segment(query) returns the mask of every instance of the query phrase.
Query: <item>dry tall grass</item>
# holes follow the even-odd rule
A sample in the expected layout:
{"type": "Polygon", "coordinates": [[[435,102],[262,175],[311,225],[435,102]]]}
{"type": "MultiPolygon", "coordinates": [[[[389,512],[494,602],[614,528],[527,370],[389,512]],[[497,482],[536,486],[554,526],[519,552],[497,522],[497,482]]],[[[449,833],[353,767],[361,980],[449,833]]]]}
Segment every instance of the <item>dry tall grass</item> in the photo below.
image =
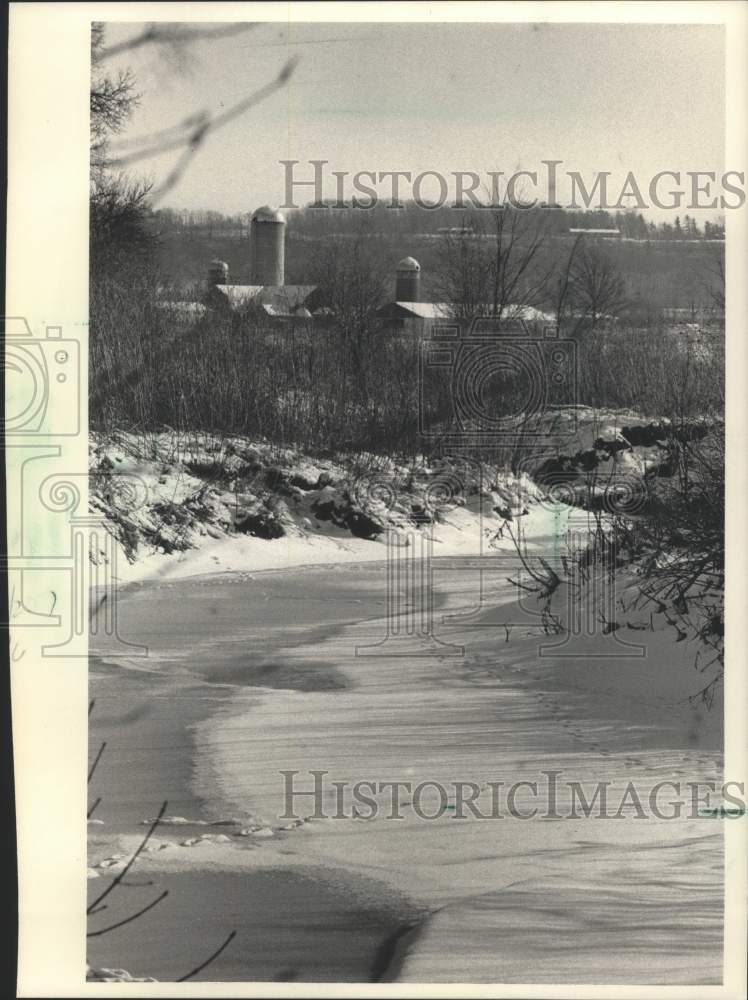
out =
{"type": "MultiPolygon", "coordinates": [[[[425,441],[419,426],[419,340],[374,320],[366,330],[352,335],[342,323],[298,321],[280,324],[251,309],[238,313],[204,312],[164,308],[164,290],[157,290],[152,280],[141,278],[124,286],[110,279],[91,284],[90,415],[92,427],[148,431],[160,428],[253,436],[314,451],[359,451],[410,454],[441,450],[438,434],[425,441]]],[[[688,335],[659,330],[617,330],[586,332],[578,338],[579,373],[577,403],[604,408],[629,407],[645,415],[689,421],[723,412],[723,330],[688,335]]],[[[429,396],[425,417],[430,426],[450,426],[452,390],[448,374],[429,396]]],[[[521,443],[493,450],[492,459],[515,465],[527,450],[521,443]]],[[[508,398],[522,387],[504,386],[510,410],[519,401],[508,398]]]]}

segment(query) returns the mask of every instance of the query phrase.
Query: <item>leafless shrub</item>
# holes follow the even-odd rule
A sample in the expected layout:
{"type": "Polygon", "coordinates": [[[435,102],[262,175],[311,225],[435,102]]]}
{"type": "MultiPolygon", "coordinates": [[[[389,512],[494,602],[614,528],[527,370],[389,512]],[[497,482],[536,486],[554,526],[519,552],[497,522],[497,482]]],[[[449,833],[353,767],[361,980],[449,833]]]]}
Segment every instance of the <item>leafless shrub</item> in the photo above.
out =
{"type": "Polygon", "coordinates": [[[704,328],[687,335],[664,329],[654,330],[621,327],[612,329],[587,331],[578,337],[578,401],[592,407],[631,408],[643,415],[674,416],[677,421],[722,412],[724,408],[724,327],[704,328]]]}
{"type": "MultiPolygon", "coordinates": [[[[116,892],[121,885],[130,886],[125,880],[139,856],[146,850],[167,809],[168,803],[164,800],[158,813],[133,853],[113,879],[88,905],[86,911],[87,917],[91,918],[108,909],[108,904],[103,901],[116,892]]],[[[87,933],[88,938],[99,937],[110,933],[139,919],[152,910],[169,895],[169,890],[164,890],[161,894],[150,900],[147,904],[120,920],[102,927],[90,928],[87,933]]],[[[200,964],[181,977],[178,981],[185,981],[192,978],[215,961],[236,936],[236,931],[232,931],[218,948],[200,964]]],[[[96,752],[88,773],[87,782],[90,785],[108,744],[103,740],[96,752]]],[[[86,812],[89,820],[103,799],[98,796],[86,812]]],[[[95,706],[95,698],[89,702],[88,715],[90,719],[95,706]]],[[[139,887],[151,887],[154,883],[150,880],[139,884],[139,887]]],[[[96,978],[96,971],[91,971],[91,978],[96,978]]]]}
{"type": "Polygon", "coordinates": [[[517,205],[498,198],[494,208],[483,216],[467,216],[462,228],[444,234],[439,242],[436,281],[440,300],[452,304],[452,315],[459,318],[491,317],[499,321],[513,318],[513,308],[518,304],[535,302],[545,296],[551,275],[550,269],[540,266],[541,254],[548,237],[546,218],[540,213],[528,212],[517,205]]]}
{"type": "Polygon", "coordinates": [[[710,705],[724,672],[724,469],[724,439],[721,426],[699,442],[680,441],[677,450],[677,475],[657,491],[651,512],[636,528],[641,555],[638,561],[639,598],[633,605],[653,608],[663,615],[676,634],[677,641],[697,640],[699,646],[694,664],[708,680],[697,695],[710,705]]]}

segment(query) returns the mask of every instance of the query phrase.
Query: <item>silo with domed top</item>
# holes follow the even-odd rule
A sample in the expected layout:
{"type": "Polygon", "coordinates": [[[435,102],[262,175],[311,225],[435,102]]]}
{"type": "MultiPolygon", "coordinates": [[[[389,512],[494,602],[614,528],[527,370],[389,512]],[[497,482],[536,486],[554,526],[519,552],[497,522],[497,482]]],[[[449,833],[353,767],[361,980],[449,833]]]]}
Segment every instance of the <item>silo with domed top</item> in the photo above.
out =
{"type": "Polygon", "coordinates": [[[252,285],[271,286],[284,286],[285,238],[285,219],[281,213],[267,206],[263,206],[255,211],[252,217],[250,230],[251,240],[251,256],[250,281],[252,285]]]}
{"type": "Polygon", "coordinates": [[[216,285],[227,285],[229,282],[229,268],[227,263],[223,261],[215,259],[210,263],[208,271],[208,283],[209,287],[216,285]]]}
{"type": "Polygon", "coordinates": [[[419,263],[412,257],[406,257],[398,263],[396,271],[396,281],[395,300],[399,302],[420,302],[420,286],[421,268],[419,263]]]}

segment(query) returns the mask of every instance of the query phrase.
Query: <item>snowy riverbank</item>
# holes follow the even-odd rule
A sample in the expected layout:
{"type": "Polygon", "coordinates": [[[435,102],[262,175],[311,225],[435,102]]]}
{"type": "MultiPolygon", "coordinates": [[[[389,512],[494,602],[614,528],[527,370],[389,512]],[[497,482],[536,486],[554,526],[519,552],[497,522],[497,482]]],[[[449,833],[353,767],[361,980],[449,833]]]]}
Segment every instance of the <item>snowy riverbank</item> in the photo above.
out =
{"type": "Polygon", "coordinates": [[[363,454],[320,457],[266,443],[204,433],[117,433],[92,436],[90,454],[90,507],[102,517],[118,542],[117,577],[122,583],[151,578],[176,578],[213,573],[287,568],[306,565],[374,561],[386,558],[387,543],[409,545],[417,532],[428,529],[442,555],[480,553],[490,544],[503,524],[528,516],[542,519],[527,535],[546,534],[548,509],[564,507],[541,502],[548,497],[573,502],[593,469],[598,479],[594,488],[603,500],[615,491],[640,493],[647,476],[661,475],[668,462],[667,422],[626,411],[603,411],[580,407],[550,416],[542,449],[527,446],[515,474],[490,462],[479,464],[457,454],[430,461],[415,455],[409,462],[363,454]]]}
{"type": "MultiPolygon", "coordinates": [[[[569,649],[510,580],[522,563],[513,542],[520,530],[529,554],[555,554],[569,527],[584,527],[586,512],[545,498],[529,477],[483,469],[481,480],[456,464],[362,469],[237,441],[176,451],[173,437],[154,438],[150,454],[124,435],[92,452],[99,508],[114,526],[127,567],[117,616],[122,638],[148,645],[147,658],[133,658],[111,637],[103,636],[91,667],[92,751],[107,741],[92,790],[101,798],[91,830],[92,887],[127,863],[164,799],[171,817],[136,861],[135,872],[168,886],[175,904],[133,922],[125,935],[93,944],[91,963],[166,980],[182,972],[187,956],[206,950],[203,922],[189,920],[191,937],[176,956],[171,943],[184,938],[184,909],[199,905],[215,944],[238,927],[239,939],[204,975],[213,980],[351,977],[376,966],[380,975],[410,982],[605,982],[608,969],[620,969],[618,983],[716,983],[721,978],[722,822],[703,816],[640,817],[629,799],[619,816],[550,816],[542,777],[552,770],[589,796],[606,783],[614,815],[630,782],[644,800],[662,782],[722,781],[721,709],[690,701],[701,682],[689,643],[679,642],[663,616],[569,636],[569,649]],[[336,780],[350,790],[357,781],[432,783],[420,817],[406,792],[402,820],[388,818],[388,796],[377,793],[375,815],[355,813],[347,797],[340,818],[312,819],[314,796],[300,799],[299,819],[288,818],[284,771],[298,771],[298,789],[313,790],[311,770],[325,771],[324,810],[336,812],[336,780]],[[419,555],[426,533],[433,536],[431,638],[415,651],[404,623],[423,596],[387,575],[387,556],[419,555]],[[435,788],[474,783],[480,812],[490,811],[491,785],[525,783],[517,800],[522,815],[456,816],[454,796],[440,812],[435,788]],[[352,906],[386,936],[410,923],[417,928],[396,940],[387,973],[368,933],[354,940],[336,917],[352,906]],[[270,943],[243,907],[272,907],[279,884],[294,906],[273,917],[294,933],[270,943]],[[343,975],[331,956],[348,943],[366,959],[343,975]],[[141,504],[128,503],[123,485],[137,477],[145,489],[141,504]],[[292,968],[283,955],[292,940],[299,960],[292,968]],[[533,781],[542,786],[538,801],[527,797],[533,781]],[[228,911],[219,904],[229,885],[233,894],[228,911]]],[[[591,428],[574,455],[600,451],[600,463],[643,476],[666,457],[651,429],[636,446],[607,431],[600,448],[591,428]]]]}

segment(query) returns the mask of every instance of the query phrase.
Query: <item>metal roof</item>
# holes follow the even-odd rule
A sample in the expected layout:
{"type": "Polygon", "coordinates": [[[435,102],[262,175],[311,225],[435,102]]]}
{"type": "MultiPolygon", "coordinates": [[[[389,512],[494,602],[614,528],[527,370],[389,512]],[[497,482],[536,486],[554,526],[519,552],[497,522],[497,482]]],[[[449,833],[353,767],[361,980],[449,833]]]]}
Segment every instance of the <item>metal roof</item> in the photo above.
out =
{"type": "Polygon", "coordinates": [[[570,228],[568,233],[575,234],[605,235],[616,236],[620,235],[620,230],[617,228],[570,228]]]}
{"type": "Polygon", "coordinates": [[[397,265],[397,271],[420,272],[421,268],[419,264],[413,257],[409,256],[401,260],[397,265]]]}
{"type": "Polygon", "coordinates": [[[289,315],[304,306],[307,300],[318,287],[314,285],[293,285],[275,286],[253,285],[230,285],[218,284],[213,287],[215,291],[225,298],[230,307],[235,308],[252,304],[265,308],[270,306],[274,315],[289,315]]]}
{"type": "MultiPolygon", "coordinates": [[[[429,320],[451,318],[455,316],[455,305],[450,303],[433,303],[398,301],[384,307],[385,311],[393,305],[414,318],[429,320]]],[[[507,321],[511,319],[520,319],[530,322],[554,323],[554,317],[531,306],[505,305],[502,311],[502,318],[507,321]]]]}

